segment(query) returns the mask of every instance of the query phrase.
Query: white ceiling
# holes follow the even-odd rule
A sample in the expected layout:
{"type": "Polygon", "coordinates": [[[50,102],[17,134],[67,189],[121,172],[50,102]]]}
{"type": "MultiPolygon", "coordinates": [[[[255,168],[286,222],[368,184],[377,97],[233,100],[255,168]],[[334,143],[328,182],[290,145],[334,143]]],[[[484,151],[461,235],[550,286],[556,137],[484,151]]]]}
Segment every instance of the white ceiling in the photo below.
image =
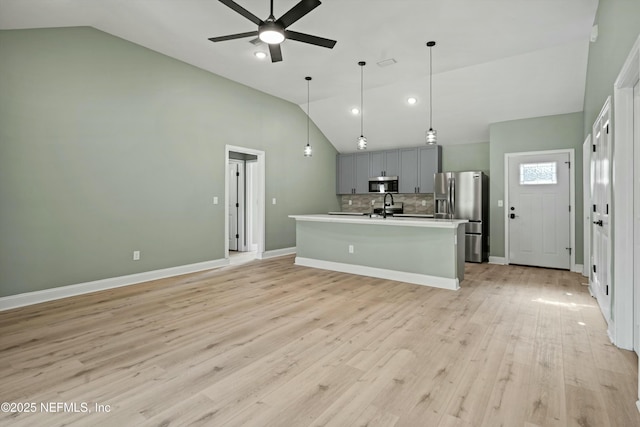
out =
{"type": "MultiPolygon", "coordinates": [[[[338,41],[333,50],[287,40],[282,45],[283,63],[255,59],[253,52],[267,47],[250,44],[249,38],[217,43],[208,42],[209,37],[257,30],[254,24],[216,0],[0,0],[0,29],[90,26],[297,104],[306,112],[307,84],[303,77],[312,76],[310,117],[340,152],[353,152],[360,132],[360,117],[350,114],[351,108],[360,105],[360,68],[356,63],[364,59],[364,132],[371,150],[422,144],[429,125],[428,94],[429,50],[425,43],[434,39],[437,43],[433,50],[433,126],[438,132],[438,142],[443,145],[489,141],[489,124],[509,120],[582,111],[583,105],[589,38],[599,1],[593,0],[328,0],[288,28],[338,41]],[[375,63],[392,58],[398,63],[382,68],[375,63]],[[408,96],[418,97],[418,103],[411,107],[405,102],[408,96]]],[[[235,0],[262,20],[269,15],[269,0],[235,0]]],[[[274,16],[279,17],[296,4],[299,0],[274,0],[274,16]]]]}

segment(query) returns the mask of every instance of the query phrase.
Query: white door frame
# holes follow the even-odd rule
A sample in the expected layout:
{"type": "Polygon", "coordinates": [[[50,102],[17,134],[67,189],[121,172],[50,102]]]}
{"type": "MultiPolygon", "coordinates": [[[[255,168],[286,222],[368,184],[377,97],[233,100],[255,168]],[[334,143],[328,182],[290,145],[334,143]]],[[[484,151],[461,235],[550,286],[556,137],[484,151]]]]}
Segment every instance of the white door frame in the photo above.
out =
{"type": "Polygon", "coordinates": [[[583,268],[582,275],[589,278],[591,277],[591,261],[591,204],[592,206],[590,195],[591,164],[592,142],[591,134],[589,134],[583,144],[583,244],[583,268]]]}
{"type": "Polygon", "coordinates": [[[256,180],[258,184],[255,189],[255,195],[258,201],[258,205],[255,213],[257,217],[256,228],[254,231],[254,235],[257,245],[257,249],[256,258],[262,259],[265,249],[265,163],[265,152],[260,150],[230,145],[225,145],[225,181],[224,185],[225,189],[225,210],[224,214],[225,230],[224,236],[225,248],[225,259],[229,259],[229,225],[228,223],[229,209],[227,201],[229,197],[229,168],[230,152],[237,152],[257,156],[257,166],[256,170],[257,178],[256,180]]]}
{"type": "MultiPolygon", "coordinates": [[[[570,244],[572,249],[570,256],[570,267],[571,271],[582,272],[582,265],[576,267],[575,260],[575,254],[576,250],[575,241],[575,149],[558,149],[556,150],[549,150],[526,152],[505,153],[504,162],[504,187],[505,201],[504,206],[509,206],[509,159],[522,156],[567,153],[569,154],[570,167],[569,182],[569,193],[571,210],[570,211],[570,244]]],[[[505,264],[510,264],[509,247],[509,241],[510,233],[508,217],[509,213],[508,209],[504,209],[505,237],[505,264]]]]}
{"type": "MultiPolygon", "coordinates": [[[[622,348],[633,349],[634,287],[634,273],[633,269],[634,251],[633,226],[634,196],[633,185],[634,173],[633,110],[633,87],[640,78],[640,37],[638,37],[614,84],[614,107],[613,134],[614,138],[613,157],[613,235],[614,239],[613,256],[613,283],[614,289],[613,316],[613,336],[614,344],[622,348]]],[[[640,316],[640,307],[635,307],[636,315],[640,316]]],[[[640,372],[638,396],[640,397],[640,372]]],[[[640,411],[640,399],[636,403],[640,411]]]]}

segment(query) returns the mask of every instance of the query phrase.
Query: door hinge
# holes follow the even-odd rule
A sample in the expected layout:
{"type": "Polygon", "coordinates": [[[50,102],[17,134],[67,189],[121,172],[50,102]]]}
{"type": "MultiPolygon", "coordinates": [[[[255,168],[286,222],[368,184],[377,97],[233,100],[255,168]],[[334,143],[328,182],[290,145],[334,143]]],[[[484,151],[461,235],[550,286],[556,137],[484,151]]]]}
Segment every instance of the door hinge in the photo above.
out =
{"type": "Polygon", "coordinates": [[[596,146],[594,143],[592,146],[592,152],[596,152],[596,146]]]}
{"type": "Polygon", "coordinates": [[[605,289],[606,291],[606,295],[609,295],[609,285],[606,285],[605,289]]]}
{"type": "Polygon", "coordinates": [[[609,212],[609,204],[606,204],[606,213],[608,216],[609,212]]]}
{"type": "Polygon", "coordinates": [[[239,234],[236,234],[235,237],[237,239],[240,237],[239,234]]]}
{"type": "Polygon", "coordinates": [[[606,127],[606,133],[609,134],[609,124],[607,124],[606,127]]]}
{"type": "Polygon", "coordinates": [[[240,175],[240,174],[237,170],[236,172],[236,177],[239,177],[240,175]]]}
{"type": "Polygon", "coordinates": [[[593,273],[596,273],[597,271],[595,263],[592,267],[593,273]]]}
{"type": "Polygon", "coordinates": [[[239,208],[239,203],[236,203],[235,206],[237,208],[239,208]]]}
{"type": "Polygon", "coordinates": [[[568,206],[568,211],[571,212],[571,205],[568,206]]]}
{"type": "Polygon", "coordinates": [[[572,253],[572,248],[568,247],[569,248],[565,248],[569,251],[569,255],[573,254],[572,253]]]}
{"type": "Polygon", "coordinates": [[[569,169],[571,168],[571,162],[570,161],[566,161],[565,164],[567,164],[569,169]]]}
{"type": "Polygon", "coordinates": [[[594,212],[598,211],[596,209],[596,204],[593,204],[593,212],[594,212]]]}

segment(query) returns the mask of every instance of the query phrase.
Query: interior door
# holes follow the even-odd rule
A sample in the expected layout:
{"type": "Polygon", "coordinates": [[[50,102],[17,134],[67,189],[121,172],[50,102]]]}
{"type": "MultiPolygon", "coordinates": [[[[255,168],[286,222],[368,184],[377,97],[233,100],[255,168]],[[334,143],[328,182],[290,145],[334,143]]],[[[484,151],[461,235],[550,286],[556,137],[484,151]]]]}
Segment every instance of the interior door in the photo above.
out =
{"type": "Polygon", "coordinates": [[[593,127],[593,147],[591,159],[591,243],[591,279],[590,284],[592,294],[596,297],[605,317],[609,320],[611,311],[610,280],[611,249],[610,232],[611,184],[611,171],[610,167],[612,155],[611,115],[610,102],[608,99],[593,127]]]}
{"type": "Polygon", "coordinates": [[[545,153],[539,154],[510,156],[508,162],[508,198],[507,215],[509,239],[509,263],[553,268],[570,269],[571,265],[570,228],[570,197],[569,186],[570,176],[569,153],[545,153]]]}
{"type": "Polygon", "coordinates": [[[228,216],[229,232],[229,250],[236,251],[246,251],[244,243],[245,238],[244,215],[245,210],[244,193],[244,162],[237,160],[229,160],[229,175],[228,179],[229,187],[228,192],[229,196],[228,205],[229,218],[228,216]]]}

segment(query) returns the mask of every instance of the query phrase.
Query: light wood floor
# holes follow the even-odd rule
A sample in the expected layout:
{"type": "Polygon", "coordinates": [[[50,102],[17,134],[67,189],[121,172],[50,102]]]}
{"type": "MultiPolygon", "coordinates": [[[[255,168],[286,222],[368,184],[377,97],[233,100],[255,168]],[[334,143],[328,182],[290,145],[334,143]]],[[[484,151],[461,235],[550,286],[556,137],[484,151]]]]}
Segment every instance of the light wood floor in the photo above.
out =
{"type": "Polygon", "coordinates": [[[281,257],[66,299],[0,313],[0,401],[38,404],[37,414],[0,414],[0,425],[182,426],[187,425],[225,426],[579,426],[583,427],[640,426],[637,399],[637,360],[634,353],[614,348],[607,338],[603,318],[577,273],[524,267],[468,264],[461,290],[456,292],[295,266],[292,257],[281,257]],[[87,404],[92,413],[43,413],[40,404],[52,402],[87,404]],[[95,403],[110,407],[109,413],[95,413],[95,403]]]}

